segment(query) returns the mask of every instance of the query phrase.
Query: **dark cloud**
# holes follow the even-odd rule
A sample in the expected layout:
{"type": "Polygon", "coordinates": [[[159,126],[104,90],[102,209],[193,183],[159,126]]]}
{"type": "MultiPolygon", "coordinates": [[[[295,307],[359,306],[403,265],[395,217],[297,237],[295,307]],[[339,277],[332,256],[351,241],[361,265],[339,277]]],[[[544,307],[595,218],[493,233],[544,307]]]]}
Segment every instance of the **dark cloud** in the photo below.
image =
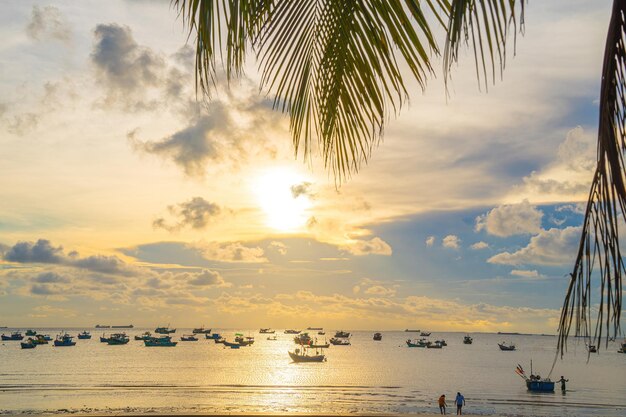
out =
{"type": "Polygon", "coordinates": [[[165,218],[158,218],[153,223],[153,227],[162,228],[171,232],[187,227],[198,230],[203,229],[207,226],[210,221],[221,213],[221,208],[216,204],[210,202],[200,197],[194,197],[188,201],[168,207],[169,213],[176,219],[172,222],[168,222],[165,218]]]}
{"type": "Polygon", "coordinates": [[[217,101],[208,104],[208,113],[194,118],[187,127],[158,141],[150,141],[142,142],[136,138],[136,131],[130,132],[127,136],[133,148],[138,151],[154,154],[172,160],[176,165],[180,166],[188,176],[203,177],[208,163],[221,161],[226,150],[232,151],[232,149],[223,149],[222,143],[229,140],[227,135],[232,133],[232,121],[224,103],[217,101]]]}
{"type": "Polygon", "coordinates": [[[69,282],[69,279],[55,272],[48,271],[50,272],[44,272],[37,275],[34,279],[35,282],[40,283],[62,283],[69,282]]]}
{"type": "Polygon", "coordinates": [[[57,288],[51,285],[45,284],[36,284],[31,287],[30,292],[35,295],[53,295],[61,293],[60,289],[57,288]]]}
{"type": "Polygon", "coordinates": [[[165,65],[163,58],[148,48],[138,45],[132,35],[131,29],[127,26],[122,26],[115,24],[100,24],[94,29],[95,43],[91,56],[91,60],[95,67],[98,80],[107,90],[105,104],[110,105],[115,103],[122,104],[127,110],[142,110],[154,108],[158,104],[158,100],[146,100],[146,89],[161,87],[163,69],[165,65]]]}
{"type": "Polygon", "coordinates": [[[58,264],[63,262],[65,257],[61,246],[57,247],[52,246],[49,240],[39,239],[36,243],[28,242],[19,242],[5,252],[4,259],[11,262],[24,263],[41,263],[58,264]]]}
{"type": "Polygon", "coordinates": [[[27,113],[19,114],[14,116],[7,121],[7,130],[11,133],[21,136],[31,131],[36,128],[39,122],[40,117],[37,113],[28,112],[27,113]]]}
{"type": "MultiPolygon", "coordinates": [[[[48,240],[40,239],[36,243],[28,242],[19,242],[5,251],[3,256],[6,261],[21,263],[31,263],[54,264],[73,267],[99,273],[124,275],[129,276],[135,273],[134,269],[125,262],[116,256],[96,255],[81,258],[77,252],[70,252],[70,254],[65,254],[62,246],[54,247],[48,240]]],[[[51,275],[46,279],[53,279],[51,275]]]]}
{"type": "Polygon", "coordinates": [[[69,25],[62,14],[59,9],[53,6],[46,6],[41,8],[35,5],[32,10],[31,19],[26,28],[26,32],[29,37],[35,40],[41,41],[43,40],[54,39],[67,42],[71,37],[71,30],[69,25]]]}

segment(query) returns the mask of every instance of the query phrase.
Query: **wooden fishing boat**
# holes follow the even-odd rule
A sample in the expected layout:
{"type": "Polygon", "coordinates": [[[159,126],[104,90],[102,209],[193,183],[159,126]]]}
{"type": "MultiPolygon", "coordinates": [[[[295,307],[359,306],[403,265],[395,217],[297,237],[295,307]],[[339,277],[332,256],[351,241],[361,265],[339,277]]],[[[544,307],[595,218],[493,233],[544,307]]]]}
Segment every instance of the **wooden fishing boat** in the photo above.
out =
{"type": "Polygon", "coordinates": [[[424,331],[420,333],[420,336],[425,337],[427,337],[431,335],[431,332],[424,332],[424,331]]]}
{"type": "Polygon", "coordinates": [[[342,330],[336,332],[334,337],[337,338],[348,338],[350,337],[350,333],[342,330]]]}
{"type": "Polygon", "coordinates": [[[152,336],[153,335],[149,332],[145,332],[141,335],[136,335],[134,336],[134,340],[138,341],[142,341],[146,339],[147,338],[151,338],[152,336]]]}
{"type": "Polygon", "coordinates": [[[434,342],[437,343],[441,344],[441,346],[447,346],[447,342],[443,339],[441,339],[434,342]]]}
{"type": "Polygon", "coordinates": [[[91,339],[91,337],[92,337],[90,333],[86,331],[82,331],[84,332],[78,334],[77,337],[78,339],[82,340],[87,339],[91,339]]]}
{"type": "Polygon", "coordinates": [[[129,343],[129,337],[124,333],[115,333],[117,334],[112,334],[107,340],[107,344],[110,345],[124,345],[128,343],[129,343]]]}
{"type": "Polygon", "coordinates": [[[326,356],[322,353],[320,351],[316,350],[314,354],[311,354],[308,348],[304,347],[302,348],[296,348],[294,352],[288,351],[289,355],[293,362],[299,363],[306,362],[322,362],[326,361],[326,356]]]}
{"type": "Polygon", "coordinates": [[[382,339],[382,333],[378,332],[373,335],[373,340],[376,341],[381,341],[382,339]]]}
{"type": "Polygon", "coordinates": [[[298,334],[302,331],[298,330],[288,329],[283,332],[286,334],[298,334]]]}
{"type": "Polygon", "coordinates": [[[73,337],[66,333],[58,335],[54,342],[54,346],[58,347],[75,346],[77,342],[73,341],[73,337]]]}
{"type": "Polygon", "coordinates": [[[298,335],[294,337],[294,341],[296,344],[303,345],[307,345],[311,343],[312,343],[312,339],[310,335],[306,332],[298,335]]]}
{"type": "Polygon", "coordinates": [[[168,325],[167,327],[157,327],[154,332],[158,334],[171,334],[176,332],[176,329],[170,329],[168,325]]]}
{"type": "Polygon", "coordinates": [[[260,334],[274,334],[275,332],[275,330],[273,330],[270,328],[261,328],[259,331],[260,334]]]}
{"type": "Polygon", "coordinates": [[[198,338],[193,335],[185,335],[181,336],[181,341],[198,341],[198,338]]]}
{"type": "Polygon", "coordinates": [[[465,337],[464,335],[463,343],[466,344],[472,344],[473,342],[473,338],[468,335],[466,335],[465,337]]]}
{"type": "Polygon", "coordinates": [[[426,348],[431,349],[442,349],[443,345],[438,341],[434,342],[429,342],[426,344],[426,348]]]}
{"type": "Polygon", "coordinates": [[[24,342],[20,342],[21,348],[24,349],[32,349],[36,347],[37,345],[33,339],[29,338],[24,342]]]}
{"type": "Polygon", "coordinates": [[[503,343],[498,343],[498,345],[501,351],[514,351],[516,350],[516,346],[515,345],[511,343],[507,344],[506,342],[501,342],[503,343]]]}
{"type": "Polygon", "coordinates": [[[34,336],[38,333],[34,330],[30,329],[25,332],[26,337],[27,336],[34,336]]]}
{"type": "Polygon", "coordinates": [[[0,337],[2,341],[18,341],[23,340],[24,336],[19,332],[14,332],[10,335],[8,336],[4,334],[3,333],[0,337]]]}
{"type": "Polygon", "coordinates": [[[210,334],[212,329],[205,329],[203,325],[201,328],[197,328],[193,329],[192,333],[195,334],[210,334]]]}
{"type": "Polygon", "coordinates": [[[220,337],[222,336],[218,333],[214,333],[210,334],[205,334],[205,339],[214,340],[222,338],[220,337]]]}
{"type": "Polygon", "coordinates": [[[425,348],[429,342],[424,339],[415,340],[407,339],[406,342],[407,346],[411,348],[417,347],[418,348],[425,348]]]}
{"type": "Polygon", "coordinates": [[[144,340],[144,345],[147,347],[174,347],[176,346],[178,342],[172,341],[170,337],[156,338],[152,337],[154,338],[149,338],[144,340]]]}
{"type": "Polygon", "coordinates": [[[337,346],[346,346],[351,345],[350,340],[345,338],[342,338],[334,337],[330,339],[330,343],[337,346]]]}

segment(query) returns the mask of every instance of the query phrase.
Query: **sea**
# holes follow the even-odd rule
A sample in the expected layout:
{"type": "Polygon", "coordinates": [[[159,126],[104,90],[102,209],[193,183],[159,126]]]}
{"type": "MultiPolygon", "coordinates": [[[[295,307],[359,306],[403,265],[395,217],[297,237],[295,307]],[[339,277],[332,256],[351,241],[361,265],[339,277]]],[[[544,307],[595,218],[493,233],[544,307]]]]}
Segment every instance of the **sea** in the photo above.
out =
{"type": "MultiPolygon", "coordinates": [[[[53,337],[63,330],[75,336],[83,330],[93,333],[91,340],[78,340],[75,347],[55,347],[51,344],[22,351],[19,342],[5,341],[0,346],[0,414],[78,413],[82,414],[169,413],[405,414],[439,413],[437,402],[440,395],[446,395],[450,413],[454,414],[453,400],[458,391],[466,398],[465,412],[469,414],[511,416],[626,416],[626,354],[617,353],[620,340],[602,346],[598,354],[588,355],[583,339],[570,339],[567,352],[562,359],[556,356],[556,336],[472,333],[473,345],[463,345],[463,333],[433,332],[428,340],[445,339],[448,345],[442,349],[408,348],[405,340],[419,338],[419,334],[400,331],[385,331],[381,342],[372,340],[374,331],[353,331],[350,346],[332,346],[326,350],[327,361],[322,363],[293,363],[287,352],[296,348],[292,335],[276,330],[277,341],[267,340],[268,335],[245,329],[212,329],[230,341],[236,332],[257,338],[253,346],[233,350],[202,338],[196,342],[179,342],[176,347],[145,347],[143,342],[132,340],[133,336],[155,329],[124,329],[132,338],[128,345],[110,346],[99,341],[102,329],[53,329],[34,329],[53,337]],[[554,393],[528,393],[523,379],[513,371],[519,363],[529,375],[530,369],[544,377],[548,377],[556,357],[554,369],[550,376],[555,381],[562,375],[569,380],[566,393],[562,393],[558,384],[554,393]],[[500,351],[497,344],[502,341],[515,343],[517,351],[500,351]]],[[[192,329],[178,329],[173,338],[177,340],[192,329]]],[[[332,337],[335,332],[328,330],[326,336],[317,336],[319,341],[332,337]]],[[[16,329],[2,329],[6,334],[16,329]]]]}

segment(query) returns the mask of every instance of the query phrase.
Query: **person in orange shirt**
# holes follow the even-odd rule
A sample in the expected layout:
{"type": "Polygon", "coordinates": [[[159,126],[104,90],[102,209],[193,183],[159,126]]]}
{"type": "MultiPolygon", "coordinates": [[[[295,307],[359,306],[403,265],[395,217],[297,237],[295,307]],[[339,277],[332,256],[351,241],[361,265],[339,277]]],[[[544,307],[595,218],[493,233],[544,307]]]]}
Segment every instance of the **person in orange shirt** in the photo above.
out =
{"type": "Polygon", "coordinates": [[[445,415],[446,413],[446,407],[447,405],[445,401],[445,394],[442,394],[439,398],[438,402],[441,414],[445,415]]]}

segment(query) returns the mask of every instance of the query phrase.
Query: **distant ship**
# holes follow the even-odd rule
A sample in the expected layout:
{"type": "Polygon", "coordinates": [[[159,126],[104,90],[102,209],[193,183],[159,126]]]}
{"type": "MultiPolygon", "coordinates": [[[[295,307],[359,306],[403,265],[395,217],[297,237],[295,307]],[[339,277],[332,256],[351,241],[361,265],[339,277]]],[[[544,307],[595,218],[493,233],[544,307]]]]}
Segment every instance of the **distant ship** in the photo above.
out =
{"type": "Polygon", "coordinates": [[[103,328],[111,328],[111,326],[109,325],[102,325],[98,324],[94,327],[98,329],[103,328]]]}
{"type": "Polygon", "coordinates": [[[127,328],[131,329],[135,327],[131,324],[129,325],[114,325],[110,327],[113,328],[117,328],[115,329],[123,328],[127,328]]]}
{"type": "Polygon", "coordinates": [[[308,327],[307,330],[314,331],[320,331],[324,329],[321,327],[308,327]]]}
{"type": "Polygon", "coordinates": [[[405,332],[414,332],[418,333],[421,331],[418,329],[405,329],[405,332]]]}

